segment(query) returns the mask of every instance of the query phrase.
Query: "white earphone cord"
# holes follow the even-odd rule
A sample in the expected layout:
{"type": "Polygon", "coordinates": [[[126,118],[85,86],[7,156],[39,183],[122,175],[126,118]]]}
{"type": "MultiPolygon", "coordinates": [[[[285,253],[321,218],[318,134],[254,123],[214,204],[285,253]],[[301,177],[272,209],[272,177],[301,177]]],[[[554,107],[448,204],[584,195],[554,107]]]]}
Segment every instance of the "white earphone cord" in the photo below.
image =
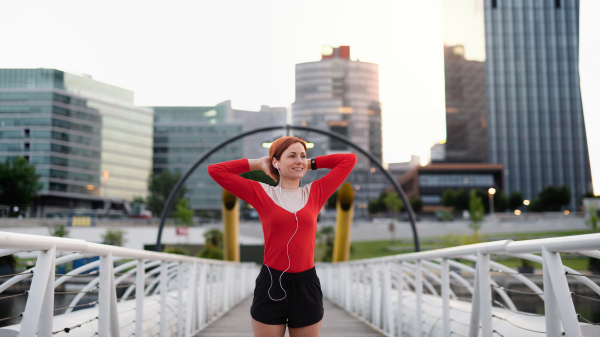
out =
{"type": "MultiPolygon", "coordinates": [[[[290,238],[286,246],[286,252],[288,260],[288,266],[282,273],[279,278],[280,287],[283,291],[285,295],[280,299],[273,299],[270,294],[270,290],[272,287],[273,280],[272,279],[272,274],[271,274],[269,266],[265,264],[267,268],[270,275],[271,284],[268,290],[268,295],[272,301],[280,301],[286,298],[287,297],[287,293],[283,287],[281,281],[281,279],[283,275],[291,266],[291,261],[289,255],[289,244],[297,232],[299,225],[297,217],[296,212],[292,213],[294,214],[296,221],[297,225],[296,229],[294,233],[290,238]]],[[[281,178],[281,174],[279,169],[277,163],[275,165],[280,175],[280,180],[281,178]]],[[[279,185],[280,189],[280,197],[281,195],[281,181],[279,185]]]]}

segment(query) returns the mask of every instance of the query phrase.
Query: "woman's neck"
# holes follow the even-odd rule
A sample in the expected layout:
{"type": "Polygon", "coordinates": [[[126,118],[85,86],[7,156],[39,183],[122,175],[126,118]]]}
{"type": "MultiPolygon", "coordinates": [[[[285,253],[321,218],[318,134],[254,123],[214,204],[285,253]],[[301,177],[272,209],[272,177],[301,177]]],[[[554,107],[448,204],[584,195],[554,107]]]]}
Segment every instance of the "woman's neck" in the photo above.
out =
{"type": "Polygon", "coordinates": [[[282,189],[289,189],[287,190],[298,189],[299,187],[299,181],[297,178],[296,180],[284,178],[280,178],[280,182],[279,185],[280,185],[282,189]]]}

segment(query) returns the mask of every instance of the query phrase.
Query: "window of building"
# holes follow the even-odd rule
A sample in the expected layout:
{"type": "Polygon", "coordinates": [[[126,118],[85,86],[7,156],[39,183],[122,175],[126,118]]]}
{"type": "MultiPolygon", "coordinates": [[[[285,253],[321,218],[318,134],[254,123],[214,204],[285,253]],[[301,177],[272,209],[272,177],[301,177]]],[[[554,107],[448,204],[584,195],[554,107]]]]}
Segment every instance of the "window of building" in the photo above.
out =
{"type": "Polygon", "coordinates": [[[419,186],[422,187],[489,187],[494,186],[493,174],[421,174],[419,178],[419,186]]]}
{"type": "Polygon", "coordinates": [[[440,205],[441,203],[441,196],[439,195],[421,195],[420,197],[424,205],[440,205]]]}

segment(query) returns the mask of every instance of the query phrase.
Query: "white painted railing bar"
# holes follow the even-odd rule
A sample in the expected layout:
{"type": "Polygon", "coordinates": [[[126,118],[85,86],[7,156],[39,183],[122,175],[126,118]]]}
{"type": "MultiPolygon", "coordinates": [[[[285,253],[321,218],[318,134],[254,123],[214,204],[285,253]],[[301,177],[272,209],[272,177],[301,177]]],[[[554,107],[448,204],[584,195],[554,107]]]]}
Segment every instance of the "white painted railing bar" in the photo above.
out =
{"type": "Polygon", "coordinates": [[[578,282],[600,295],[600,286],[593,280],[563,265],[559,253],[575,253],[594,258],[600,258],[600,233],[576,236],[515,242],[507,240],[371,259],[344,262],[332,264],[322,263],[317,264],[317,271],[321,279],[325,296],[338,305],[387,336],[410,336],[414,337],[431,336],[539,336],[541,332],[551,336],[600,336],[600,326],[589,322],[579,322],[580,317],[576,312],[567,281],[569,274],[578,282]],[[506,291],[494,279],[499,273],[507,274],[531,290],[530,294],[544,301],[546,315],[530,314],[519,311],[506,291]],[[505,255],[528,260],[542,264],[543,290],[529,278],[493,260],[495,256],[505,255]],[[453,293],[453,286],[471,294],[471,300],[464,300],[453,293]],[[474,277],[470,281],[449,267],[468,273],[474,277]],[[458,262],[455,258],[474,262],[474,267],[458,262]],[[500,301],[493,300],[493,291],[500,295],[500,301]]]}
{"type": "Polygon", "coordinates": [[[260,270],[256,264],[240,263],[204,259],[186,256],[130,249],[86,242],[81,240],[0,232],[0,255],[39,251],[35,267],[21,274],[13,276],[0,285],[0,293],[27,278],[32,277],[24,312],[14,317],[22,317],[20,323],[0,328],[0,336],[32,337],[36,336],[57,337],[67,333],[74,337],[158,336],[163,337],[190,337],[195,335],[253,292],[253,280],[260,270]],[[75,277],[86,282],[80,290],[73,292],[60,292],[60,294],[76,294],[63,314],[55,315],[54,289],[71,281],[75,277]],[[55,267],[85,257],[100,257],[97,261],[90,262],[63,275],[55,275],[55,267]],[[90,303],[89,299],[97,293],[98,298],[90,303]],[[58,257],[58,253],[67,255],[58,257]],[[82,305],[78,303],[86,298],[82,305]],[[123,292],[120,298],[116,295],[123,292]]]}

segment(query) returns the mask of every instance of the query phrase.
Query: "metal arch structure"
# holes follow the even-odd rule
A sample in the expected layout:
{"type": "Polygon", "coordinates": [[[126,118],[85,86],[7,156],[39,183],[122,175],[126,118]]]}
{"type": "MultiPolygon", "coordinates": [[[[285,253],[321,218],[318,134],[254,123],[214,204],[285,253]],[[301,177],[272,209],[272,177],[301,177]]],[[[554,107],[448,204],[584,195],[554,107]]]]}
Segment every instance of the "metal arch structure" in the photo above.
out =
{"type": "Polygon", "coordinates": [[[158,232],[155,250],[160,252],[162,233],[167,215],[172,207],[176,196],[185,182],[191,175],[207,158],[220,149],[229,144],[240,139],[253,134],[281,129],[288,130],[300,130],[313,132],[328,136],[344,143],[352,147],[362,154],[369,158],[371,162],[381,170],[392,184],[395,190],[401,198],[408,212],[412,229],[414,248],[415,252],[420,252],[420,245],[418,233],[416,226],[416,217],[411,205],[405,193],[402,188],[390,173],[384,168],[379,160],[372,154],[368,151],[363,149],[342,135],[324,129],[306,126],[290,125],[278,126],[273,126],[261,127],[237,134],[215,145],[200,156],[180,178],[171,192],[162,211],[158,232]]]}

